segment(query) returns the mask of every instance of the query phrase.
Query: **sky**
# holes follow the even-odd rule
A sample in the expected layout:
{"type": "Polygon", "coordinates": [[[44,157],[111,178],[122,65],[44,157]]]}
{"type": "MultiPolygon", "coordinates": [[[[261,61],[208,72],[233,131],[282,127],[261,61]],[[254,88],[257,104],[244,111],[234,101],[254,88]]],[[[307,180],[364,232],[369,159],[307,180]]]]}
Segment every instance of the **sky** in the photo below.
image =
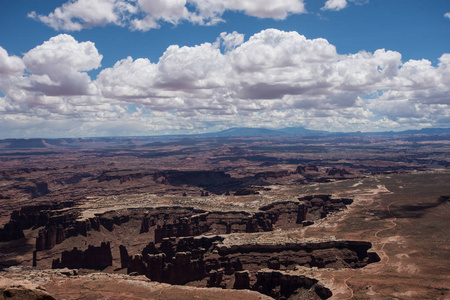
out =
{"type": "Polygon", "coordinates": [[[310,129],[347,132],[355,131],[374,132],[450,126],[450,0],[124,0],[0,0],[0,138],[134,136],[214,132],[233,127],[262,127],[266,128],[303,127],[310,129]]]}

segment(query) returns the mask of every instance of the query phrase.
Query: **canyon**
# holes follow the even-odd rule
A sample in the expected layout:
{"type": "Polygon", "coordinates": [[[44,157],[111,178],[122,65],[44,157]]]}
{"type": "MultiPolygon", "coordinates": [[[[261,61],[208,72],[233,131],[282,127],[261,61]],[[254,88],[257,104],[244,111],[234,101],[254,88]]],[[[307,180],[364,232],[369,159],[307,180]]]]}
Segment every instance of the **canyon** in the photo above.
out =
{"type": "Polygon", "coordinates": [[[345,143],[333,144],[334,136],[312,140],[288,137],[198,138],[148,141],[139,138],[72,140],[69,145],[66,141],[0,142],[0,269],[0,292],[4,295],[21,295],[30,299],[63,299],[75,293],[106,295],[113,292],[126,298],[144,291],[158,290],[172,299],[204,294],[206,298],[247,299],[268,297],[278,299],[340,299],[354,296],[381,299],[395,294],[399,299],[444,299],[448,293],[446,267],[436,268],[436,263],[445,266],[446,213],[450,196],[446,156],[450,149],[443,138],[440,150],[428,143],[416,144],[398,137],[396,146],[387,146],[392,140],[373,136],[372,141],[352,139],[345,143]],[[398,291],[382,288],[391,280],[398,283],[398,291]],[[433,239],[432,247],[420,245],[417,239],[433,239]],[[395,156],[400,147],[404,154],[395,156]],[[139,289],[131,288],[138,283],[139,289]]]}

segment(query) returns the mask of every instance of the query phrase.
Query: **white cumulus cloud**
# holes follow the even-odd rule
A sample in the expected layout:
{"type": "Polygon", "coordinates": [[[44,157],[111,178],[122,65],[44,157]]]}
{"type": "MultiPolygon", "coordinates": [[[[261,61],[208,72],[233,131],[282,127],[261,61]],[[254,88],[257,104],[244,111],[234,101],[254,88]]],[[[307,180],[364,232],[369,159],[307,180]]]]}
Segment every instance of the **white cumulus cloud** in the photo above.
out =
{"type": "Polygon", "coordinates": [[[347,0],[327,0],[324,6],[324,7],[320,8],[323,10],[331,10],[338,11],[343,9],[347,7],[347,0]]]}
{"type": "Polygon", "coordinates": [[[39,20],[45,24],[57,30],[76,31],[97,26],[104,26],[112,23],[120,26],[128,14],[136,13],[137,9],[133,4],[133,2],[128,2],[124,0],[70,0],[70,1],[55,9],[53,12],[46,16],[44,15],[40,15],[33,11],[27,16],[39,20]]]}
{"type": "Polygon", "coordinates": [[[395,129],[450,125],[450,54],[443,54],[436,66],[426,59],[403,61],[399,52],[382,49],[371,52],[363,51],[343,55],[325,39],[308,39],[296,32],[266,29],[246,39],[238,32],[220,34],[216,41],[192,46],[171,45],[156,62],[145,58],[126,58],[119,61],[112,67],[103,69],[93,81],[86,72],[100,67],[102,57],[92,42],[78,42],[71,35],[61,34],[32,49],[21,58],[8,55],[5,49],[0,48],[0,89],[4,96],[0,101],[0,124],[54,124],[58,120],[66,126],[82,126],[77,135],[91,131],[101,135],[109,129],[112,135],[122,123],[127,129],[137,125],[140,129],[160,133],[176,130],[183,132],[217,130],[232,126],[256,126],[277,127],[302,125],[317,129],[354,130],[395,129]]]}
{"type": "Polygon", "coordinates": [[[26,68],[31,72],[30,81],[31,89],[36,89],[48,95],[75,95],[92,94],[95,89],[90,78],[86,72],[99,67],[102,57],[92,42],[78,42],[71,36],[64,33],[54,37],[26,53],[23,58],[26,68]]]}
{"type": "MultiPolygon", "coordinates": [[[[343,118],[374,118],[374,112],[392,117],[394,113],[388,114],[380,107],[399,106],[394,100],[403,100],[402,105],[410,107],[410,111],[421,112],[428,116],[439,113],[431,105],[443,105],[448,108],[448,99],[445,95],[450,91],[450,84],[448,78],[450,55],[445,53],[441,58],[439,66],[434,68],[428,60],[402,62],[401,53],[380,49],[372,53],[364,51],[353,54],[339,55],[334,46],[324,39],[307,39],[298,33],[269,29],[258,33],[224,53],[220,51],[218,43],[213,44],[207,43],[193,47],[170,46],[158,62],[152,63],[147,60],[129,58],[108,69],[103,70],[96,81],[97,87],[110,97],[125,99],[127,94],[132,96],[128,101],[161,111],[174,110],[183,115],[250,115],[261,112],[298,110],[310,112],[304,118],[322,117],[329,118],[337,113],[343,118]],[[382,91],[377,97],[369,95],[382,91]],[[420,100],[421,106],[415,106],[420,100]],[[140,73],[132,71],[139,69],[140,73]],[[363,100],[369,96],[370,100],[363,100]]],[[[229,36],[223,32],[222,37],[229,36]]],[[[399,111],[393,107],[392,112],[399,111]]]]}
{"type": "Polygon", "coordinates": [[[233,33],[222,32],[217,40],[218,43],[223,45],[224,49],[228,51],[233,49],[240,45],[244,42],[244,37],[246,36],[235,31],[231,32],[233,33]]]}
{"type": "Polygon", "coordinates": [[[25,67],[23,61],[22,63],[22,59],[16,56],[9,56],[7,51],[3,48],[0,45],[0,76],[1,74],[8,75],[19,75],[23,73],[25,67]]]}
{"type": "Polygon", "coordinates": [[[303,0],[288,0],[278,1],[262,0],[258,1],[246,0],[229,0],[225,1],[205,0],[189,0],[189,2],[195,6],[197,12],[191,17],[192,21],[202,24],[213,24],[222,21],[221,17],[224,12],[228,10],[231,11],[241,11],[247,15],[262,18],[285,19],[290,14],[300,14],[306,12],[303,0]]]}
{"type": "Polygon", "coordinates": [[[33,121],[38,127],[48,120],[57,120],[80,119],[87,115],[103,115],[111,109],[111,105],[100,100],[97,88],[86,72],[99,67],[102,58],[92,42],[79,42],[69,35],[61,34],[28,51],[20,61],[18,70],[25,68],[26,72],[17,72],[6,77],[0,76],[0,91],[6,96],[0,99],[0,109],[3,113],[0,119],[0,123],[15,124],[21,129],[21,124],[28,124],[33,121]]]}
{"type": "Polygon", "coordinates": [[[80,43],[71,36],[66,34],[60,34],[43,43],[43,44],[32,49],[24,55],[23,59],[26,65],[27,69],[34,73],[40,74],[45,73],[51,73],[63,68],[68,68],[77,71],[88,71],[100,67],[100,63],[103,57],[98,52],[98,51],[93,43],[89,41],[80,43]]]}
{"type": "Polygon", "coordinates": [[[186,0],[137,0],[138,6],[145,16],[145,17],[141,19],[137,18],[133,18],[131,22],[131,28],[137,30],[146,31],[153,28],[158,28],[160,25],[160,21],[163,21],[175,24],[179,23],[182,20],[189,19],[189,13],[186,7],[186,0]]]}
{"type": "Polygon", "coordinates": [[[121,26],[127,26],[134,30],[146,31],[161,26],[161,22],[166,22],[174,24],[185,21],[203,25],[211,25],[223,21],[222,16],[225,11],[238,11],[247,15],[261,18],[284,19],[291,14],[306,13],[303,0],[284,0],[276,1],[262,0],[258,1],[248,0],[225,0],[221,1],[211,0],[70,0],[47,15],[41,15],[34,11],[29,13],[29,17],[40,21],[57,30],[76,31],[97,26],[104,26],[108,24],[113,24],[121,26]]]}
{"type": "Polygon", "coordinates": [[[327,0],[321,10],[326,10],[339,11],[343,9],[348,7],[349,3],[350,2],[356,5],[363,5],[368,3],[370,1],[368,0],[327,0]]]}

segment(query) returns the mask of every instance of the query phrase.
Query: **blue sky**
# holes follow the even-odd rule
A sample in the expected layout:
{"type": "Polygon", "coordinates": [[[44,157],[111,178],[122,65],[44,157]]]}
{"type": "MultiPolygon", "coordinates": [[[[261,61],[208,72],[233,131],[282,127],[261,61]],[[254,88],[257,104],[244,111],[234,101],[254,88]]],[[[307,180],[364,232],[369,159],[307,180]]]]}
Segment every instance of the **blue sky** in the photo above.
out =
{"type": "Polygon", "coordinates": [[[238,126],[277,128],[295,126],[336,131],[375,131],[412,129],[428,127],[450,127],[450,0],[398,0],[284,0],[275,2],[264,0],[216,1],[206,0],[73,0],[69,1],[43,0],[38,1],[0,0],[0,120],[0,138],[17,137],[38,137],[140,135],[207,132],[238,126]]]}

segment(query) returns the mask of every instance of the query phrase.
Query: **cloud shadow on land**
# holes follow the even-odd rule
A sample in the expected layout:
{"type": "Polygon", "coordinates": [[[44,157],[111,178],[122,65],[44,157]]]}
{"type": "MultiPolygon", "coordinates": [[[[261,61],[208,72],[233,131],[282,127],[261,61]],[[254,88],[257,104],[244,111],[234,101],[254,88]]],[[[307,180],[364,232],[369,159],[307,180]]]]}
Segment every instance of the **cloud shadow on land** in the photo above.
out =
{"type": "Polygon", "coordinates": [[[387,210],[371,210],[370,212],[376,216],[381,219],[388,219],[393,217],[398,218],[406,218],[417,219],[421,218],[429,212],[429,210],[440,206],[450,201],[450,195],[446,195],[448,196],[443,196],[439,197],[437,201],[417,204],[413,205],[402,205],[398,206],[392,205],[389,211],[387,210]]]}

